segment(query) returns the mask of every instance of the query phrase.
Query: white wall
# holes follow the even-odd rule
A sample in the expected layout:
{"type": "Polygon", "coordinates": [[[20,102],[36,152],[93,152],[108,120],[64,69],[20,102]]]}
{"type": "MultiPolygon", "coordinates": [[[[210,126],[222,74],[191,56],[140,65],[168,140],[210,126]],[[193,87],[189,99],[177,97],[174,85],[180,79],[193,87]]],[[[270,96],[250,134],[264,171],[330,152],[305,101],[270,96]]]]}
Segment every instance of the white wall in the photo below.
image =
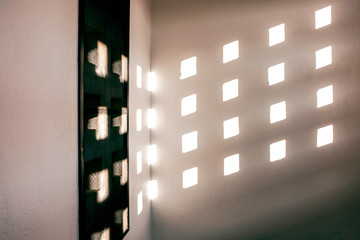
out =
{"type": "Polygon", "coordinates": [[[0,141],[0,239],[78,239],[78,180],[77,99],[78,3],[74,0],[65,1],[61,0],[45,1],[21,1],[1,0],[0,5],[0,92],[0,124],[1,128],[0,141]]]}
{"type": "MultiPolygon", "coordinates": [[[[0,239],[78,239],[78,143],[77,128],[78,114],[77,110],[78,102],[77,56],[78,52],[78,0],[58,1],[12,1],[2,0],[0,4],[0,103],[0,234],[0,239]]],[[[150,204],[147,199],[146,182],[149,178],[150,172],[146,163],[146,152],[144,152],[142,174],[136,175],[136,151],[141,150],[145,151],[149,141],[149,133],[144,124],[142,132],[135,132],[135,108],[147,109],[149,105],[149,94],[145,87],[146,74],[150,67],[150,4],[148,0],[131,0],[130,51],[130,79],[136,79],[136,64],[142,65],[144,76],[144,87],[140,90],[136,89],[135,80],[130,80],[130,137],[130,231],[125,239],[150,239],[150,204]],[[144,205],[141,215],[137,216],[137,193],[143,189],[144,205]]]]}
{"type": "Polygon", "coordinates": [[[158,161],[152,167],[152,178],[158,180],[158,197],[152,201],[152,240],[183,239],[355,239],[359,238],[359,170],[360,142],[359,111],[360,93],[358,81],[360,76],[359,66],[359,2],[354,0],[340,1],[292,1],[278,0],[272,1],[194,0],[154,0],[152,8],[152,71],[157,72],[158,86],[152,97],[152,106],[157,111],[158,121],[151,135],[151,142],[158,145],[158,161]],[[314,30],[314,11],[332,4],[332,24],[321,29],[314,30]],[[287,119],[272,125],[269,121],[269,109],[271,104],[285,100],[287,104],[287,119]],[[321,109],[316,107],[316,90],[331,84],[334,89],[334,103],[321,109]],[[331,44],[333,51],[332,65],[315,70],[315,51],[331,44]],[[273,86],[268,85],[267,73],[268,67],[285,61],[285,81],[273,86]],[[269,144],[282,139],[287,139],[286,156],[282,161],[269,162],[269,144]],[[318,149],[316,145],[317,129],[333,123],[334,131],[334,142],[318,149]],[[285,42],[273,47],[268,46],[268,28],[285,22],[285,42]],[[222,102],[222,83],[239,78],[239,97],[226,102],[222,102]],[[197,56],[197,75],[180,81],[180,61],[197,56]],[[239,116],[240,135],[223,140],[223,120],[239,116]],[[240,43],[239,58],[226,64],[222,62],[223,45],[236,40],[240,43]],[[190,115],[182,117],[180,113],[181,99],[191,94],[197,94],[197,111],[190,115]],[[182,134],[198,130],[198,147],[194,151],[182,153],[182,134]],[[240,156],[240,171],[224,177],[224,158],[237,152],[240,156]],[[182,186],[182,172],[193,167],[198,167],[198,184],[185,190],[182,186]]]}
{"type": "Polygon", "coordinates": [[[147,182],[150,178],[150,169],[147,163],[147,147],[150,142],[150,132],[146,125],[146,113],[148,108],[150,108],[150,95],[147,89],[147,74],[150,70],[150,53],[151,29],[150,6],[150,0],[131,0],[130,5],[130,76],[129,107],[130,114],[129,117],[129,140],[130,178],[129,184],[130,194],[130,230],[125,239],[132,240],[140,240],[151,239],[150,218],[150,203],[147,197],[147,182]],[[141,108],[142,114],[142,131],[136,131],[136,110],[141,108]],[[143,200],[143,211],[138,215],[137,195],[142,191],[143,200]],[[136,84],[137,76],[137,66],[140,66],[142,70],[142,87],[138,88],[136,84]],[[142,151],[142,172],[137,174],[137,152],[142,151]]]}

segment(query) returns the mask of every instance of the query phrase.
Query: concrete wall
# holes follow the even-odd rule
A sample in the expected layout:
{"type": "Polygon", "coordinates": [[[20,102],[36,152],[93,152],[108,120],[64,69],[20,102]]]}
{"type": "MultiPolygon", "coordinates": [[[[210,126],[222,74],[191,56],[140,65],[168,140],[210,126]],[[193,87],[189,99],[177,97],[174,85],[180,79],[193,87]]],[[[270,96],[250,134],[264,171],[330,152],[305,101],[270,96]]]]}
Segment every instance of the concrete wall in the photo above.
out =
{"type": "MultiPolygon", "coordinates": [[[[0,5],[0,100],[1,104],[0,115],[0,239],[78,239],[78,141],[77,131],[78,111],[77,73],[78,35],[78,0],[30,1],[19,1],[1,0],[0,5]]],[[[135,108],[147,109],[149,105],[149,95],[145,88],[137,90],[134,81],[130,81],[130,137],[130,231],[125,239],[150,239],[150,204],[147,198],[146,181],[149,177],[149,168],[144,163],[142,173],[138,175],[136,171],[136,151],[145,150],[149,142],[149,131],[144,127],[142,132],[135,132],[135,108]],[[137,193],[143,189],[144,203],[142,214],[137,215],[137,193]]],[[[136,79],[136,64],[142,65],[144,74],[144,83],[150,67],[150,4],[148,0],[131,0],[130,79],[136,79]]],[[[142,161],[146,162],[146,153],[142,161]]]]}
{"type": "Polygon", "coordinates": [[[158,159],[152,167],[152,178],[158,180],[158,197],[152,201],[152,240],[183,239],[277,239],[359,239],[359,169],[360,145],[359,106],[360,99],[359,78],[360,50],[358,40],[360,36],[359,20],[360,1],[291,1],[279,0],[269,1],[197,0],[154,0],[152,8],[152,70],[157,74],[158,86],[152,97],[152,106],[157,112],[157,124],[151,135],[151,143],[157,145],[158,159]],[[285,81],[269,87],[267,76],[268,67],[281,62],[285,62],[285,81]],[[315,30],[314,11],[332,4],[332,23],[328,26],[315,30]],[[332,45],[332,64],[320,69],[315,69],[315,50],[332,45]],[[268,46],[268,29],[281,23],[285,23],[285,42],[272,47],[268,46]],[[333,84],[334,93],[333,104],[317,109],[316,90],[333,84]],[[268,145],[286,138],[286,157],[280,161],[270,162],[268,145]],[[270,105],[286,100],[287,119],[270,125],[270,105]],[[197,75],[180,80],[180,61],[197,56],[197,75]],[[239,79],[239,96],[226,102],[222,101],[222,84],[233,79],[239,79]],[[317,129],[333,124],[334,143],[317,148],[317,129]],[[239,40],[239,59],[223,64],[222,57],[223,45],[239,40]],[[234,117],[239,117],[239,134],[229,139],[223,139],[223,121],[234,117]],[[181,117],[181,99],[192,94],[197,94],[197,112],[181,117]],[[234,154],[240,154],[240,171],[224,177],[224,158],[234,154]],[[182,154],[182,134],[198,131],[197,149],[182,154]],[[184,190],[182,172],[194,167],[198,167],[198,184],[184,190]]]}

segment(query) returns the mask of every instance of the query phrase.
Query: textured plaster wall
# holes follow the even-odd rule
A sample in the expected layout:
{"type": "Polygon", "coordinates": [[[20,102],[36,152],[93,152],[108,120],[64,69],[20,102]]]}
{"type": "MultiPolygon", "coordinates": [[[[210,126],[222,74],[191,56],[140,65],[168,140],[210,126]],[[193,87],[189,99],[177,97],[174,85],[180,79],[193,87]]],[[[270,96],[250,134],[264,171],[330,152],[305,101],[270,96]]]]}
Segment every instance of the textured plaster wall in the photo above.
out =
{"type": "Polygon", "coordinates": [[[151,135],[151,143],[157,145],[158,160],[152,167],[152,178],[158,180],[158,197],[152,201],[152,240],[179,239],[183,240],[236,239],[359,239],[360,153],[359,71],[360,55],[359,1],[352,0],[340,1],[294,1],[276,0],[272,1],[228,0],[154,0],[152,8],[152,70],[157,74],[158,86],[152,97],[152,107],[157,111],[157,124],[151,135]],[[315,31],[314,11],[332,4],[332,24],[315,31]],[[331,84],[334,90],[334,103],[322,108],[316,108],[316,90],[331,84]],[[285,81],[269,87],[267,76],[268,67],[285,61],[285,81]],[[269,105],[286,100],[287,119],[272,125],[269,121],[269,105]],[[321,69],[315,70],[315,51],[330,45],[333,49],[332,64],[321,69]],[[334,131],[334,143],[316,148],[317,129],[333,123],[334,131]],[[269,144],[286,138],[286,157],[281,161],[269,162],[269,144]],[[268,46],[268,28],[285,23],[285,42],[272,47],[268,46]],[[239,97],[226,102],[222,102],[222,84],[233,79],[239,79],[239,97]],[[197,56],[197,75],[179,80],[181,60],[197,56]],[[239,58],[226,64],[222,62],[222,45],[239,40],[239,58]],[[223,139],[223,120],[239,116],[239,135],[228,139],[223,139]],[[195,113],[181,117],[181,98],[197,93],[197,109],[195,113]],[[224,157],[239,153],[240,159],[240,171],[224,177],[224,157]],[[182,134],[198,130],[197,149],[182,154],[182,134]],[[183,171],[194,167],[198,167],[198,184],[185,190],[182,186],[183,171]]]}
{"type": "Polygon", "coordinates": [[[78,2],[74,0],[32,1],[23,1],[1,0],[0,5],[0,104],[0,239],[78,239],[78,192],[77,111],[77,76],[78,2]]]}

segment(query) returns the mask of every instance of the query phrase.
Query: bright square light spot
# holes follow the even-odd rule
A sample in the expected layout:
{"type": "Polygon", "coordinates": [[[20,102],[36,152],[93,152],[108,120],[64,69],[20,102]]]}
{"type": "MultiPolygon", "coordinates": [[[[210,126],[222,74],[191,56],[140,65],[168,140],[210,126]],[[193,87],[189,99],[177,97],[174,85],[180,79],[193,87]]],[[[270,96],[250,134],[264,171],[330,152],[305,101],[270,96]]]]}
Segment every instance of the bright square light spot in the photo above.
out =
{"type": "Polygon", "coordinates": [[[103,43],[100,41],[98,41],[97,44],[97,63],[95,69],[96,74],[101,77],[106,77],[108,72],[108,54],[107,45],[103,43]]]}
{"type": "Polygon", "coordinates": [[[182,135],[182,152],[184,153],[197,149],[198,145],[198,141],[197,140],[198,136],[198,132],[196,131],[195,131],[182,135]]]}
{"type": "Polygon", "coordinates": [[[331,6],[329,6],[324,8],[323,8],[319,10],[315,11],[315,29],[318,29],[328,25],[331,24],[331,6]]]}
{"type": "Polygon", "coordinates": [[[91,238],[91,240],[110,240],[110,230],[111,229],[107,228],[103,230],[98,232],[92,233],[91,238]]]}
{"type": "Polygon", "coordinates": [[[197,70],[196,63],[197,58],[195,56],[193,57],[192,57],[182,61],[181,64],[181,68],[180,70],[181,74],[180,79],[185,79],[189,77],[193,76],[197,74],[197,70]]]}
{"type": "Polygon", "coordinates": [[[319,108],[323,106],[328,105],[333,103],[333,86],[331,85],[326,87],[325,87],[318,90],[317,93],[317,108],[319,108]]]}
{"type": "Polygon", "coordinates": [[[229,175],[231,174],[239,171],[239,154],[236,154],[225,158],[224,161],[224,176],[229,175]]]}
{"type": "Polygon", "coordinates": [[[328,125],[328,126],[320,128],[317,131],[317,147],[320,147],[328,144],[333,143],[333,125],[328,125]]]}
{"type": "Polygon", "coordinates": [[[273,123],[286,119],[286,102],[284,101],[277,103],[270,106],[270,123],[273,123]]]}
{"type": "Polygon", "coordinates": [[[155,127],[156,121],[156,114],[155,109],[149,109],[148,112],[147,116],[148,118],[147,117],[148,123],[148,128],[150,128],[150,129],[155,127]]]}
{"type": "Polygon", "coordinates": [[[239,42],[237,41],[233,41],[233,42],[226,44],[223,47],[223,63],[226,63],[236,59],[239,57],[239,42]]]}
{"type": "Polygon", "coordinates": [[[140,192],[137,196],[137,203],[138,215],[140,215],[141,211],[142,213],[143,207],[143,195],[141,190],[140,192]]]}
{"type": "Polygon", "coordinates": [[[190,114],[196,112],[197,106],[197,101],[196,94],[192,94],[192,95],[182,98],[181,103],[181,116],[185,116],[190,114]]]}
{"type": "Polygon", "coordinates": [[[286,140],[283,140],[270,144],[270,162],[274,162],[275,161],[280,160],[286,157],[286,140]]]}
{"type": "Polygon", "coordinates": [[[280,43],[285,41],[285,24],[282,24],[275,26],[269,29],[269,46],[272,46],[280,43]]]}
{"type": "Polygon", "coordinates": [[[239,118],[237,117],[230,119],[224,121],[223,123],[224,139],[226,139],[235,136],[239,134],[239,118]]]}
{"type": "Polygon", "coordinates": [[[137,158],[136,156],[137,160],[137,174],[141,173],[142,171],[142,151],[138,151],[137,154],[137,158]]]}
{"type": "Polygon", "coordinates": [[[279,63],[281,64],[274,65],[268,68],[268,78],[269,86],[276,84],[285,80],[285,64],[283,63],[279,63]]]}
{"type": "Polygon", "coordinates": [[[137,79],[136,84],[137,82],[137,87],[140,88],[142,87],[142,69],[138,64],[137,67],[137,79]]]}
{"type": "Polygon", "coordinates": [[[153,144],[153,145],[148,146],[148,164],[151,165],[157,162],[157,146],[153,144]]]}
{"type": "Polygon", "coordinates": [[[125,134],[127,131],[127,125],[128,127],[127,120],[127,108],[124,108],[123,106],[122,110],[121,121],[121,125],[119,129],[119,133],[121,134],[125,134]]]}
{"type": "Polygon", "coordinates": [[[98,109],[98,116],[94,118],[89,119],[88,124],[88,129],[95,130],[95,134],[96,140],[102,140],[108,137],[108,122],[107,107],[101,106],[99,106],[98,109]]]}
{"type": "Polygon", "coordinates": [[[194,186],[198,184],[198,169],[199,168],[196,167],[183,171],[183,188],[186,188],[194,186]]]}
{"type": "Polygon", "coordinates": [[[330,46],[326,47],[317,51],[316,52],[316,69],[318,69],[331,64],[332,62],[332,48],[333,47],[330,46]]]}
{"type": "Polygon", "coordinates": [[[157,180],[152,180],[148,182],[148,194],[149,200],[155,199],[158,195],[158,189],[157,180]]]}
{"type": "Polygon", "coordinates": [[[224,102],[234,98],[238,97],[238,79],[234,79],[234,80],[229,81],[223,84],[222,88],[223,94],[223,100],[224,102]]]}
{"type": "Polygon", "coordinates": [[[156,89],[156,76],[155,72],[149,72],[148,75],[148,91],[152,92],[153,91],[156,89]]]}
{"type": "Polygon", "coordinates": [[[141,109],[137,109],[136,112],[136,129],[137,131],[141,131],[142,129],[142,111],[141,109]]]}
{"type": "Polygon", "coordinates": [[[126,56],[125,55],[121,55],[121,69],[120,82],[122,82],[123,83],[128,81],[128,60],[126,56]]]}
{"type": "Polygon", "coordinates": [[[97,173],[98,175],[99,186],[99,190],[97,192],[97,202],[100,203],[107,199],[109,195],[109,176],[108,169],[105,169],[97,173]]]}

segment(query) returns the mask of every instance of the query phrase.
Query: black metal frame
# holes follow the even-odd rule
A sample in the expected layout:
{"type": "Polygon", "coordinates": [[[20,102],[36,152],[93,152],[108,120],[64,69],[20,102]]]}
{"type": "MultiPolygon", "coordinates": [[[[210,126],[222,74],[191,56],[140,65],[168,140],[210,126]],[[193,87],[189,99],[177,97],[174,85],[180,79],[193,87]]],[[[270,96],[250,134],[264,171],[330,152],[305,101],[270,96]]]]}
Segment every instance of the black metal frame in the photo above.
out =
{"type": "MultiPolygon", "coordinates": [[[[85,111],[84,104],[84,75],[85,53],[84,39],[85,37],[85,4],[86,0],[79,0],[79,16],[78,23],[79,21],[78,32],[78,150],[78,156],[79,160],[78,171],[79,202],[79,239],[87,239],[86,215],[85,200],[86,200],[85,193],[85,183],[84,178],[85,168],[84,145],[84,136],[85,132],[84,119],[85,118],[84,111],[85,111]]],[[[130,228],[130,223],[129,219],[130,214],[128,214],[128,229],[115,239],[123,239],[125,235],[126,235],[130,228]]],[[[128,4],[128,10],[127,21],[125,20],[127,23],[129,25],[130,5],[130,0],[125,0],[128,4]]],[[[127,49],[127,53],[129,53],[129,31],[127,31],[127,49]]],[[[129,184],[127,184],[127,201],[129,204],[129,184]]],[[[127,105],[128,113],[129,113],[128,100],[129,95],[127,94],[127,105]]],[[[127,144],[126,145],[127,157],[129,150],[127,144]]],[[[129,88],[127,83],[127,93],[129,92],[129,88]]],[[[127,115],[127,119],[129,120],[129,114],[127,115]]],[[[127,30],[129,30],[129,26],[127,25],[127,30]]],[[[127,143],[128,143],[128,134],[127,136],[127,143]]],[[[129,170],[129,163],[128,168],[129,170]]]]}

